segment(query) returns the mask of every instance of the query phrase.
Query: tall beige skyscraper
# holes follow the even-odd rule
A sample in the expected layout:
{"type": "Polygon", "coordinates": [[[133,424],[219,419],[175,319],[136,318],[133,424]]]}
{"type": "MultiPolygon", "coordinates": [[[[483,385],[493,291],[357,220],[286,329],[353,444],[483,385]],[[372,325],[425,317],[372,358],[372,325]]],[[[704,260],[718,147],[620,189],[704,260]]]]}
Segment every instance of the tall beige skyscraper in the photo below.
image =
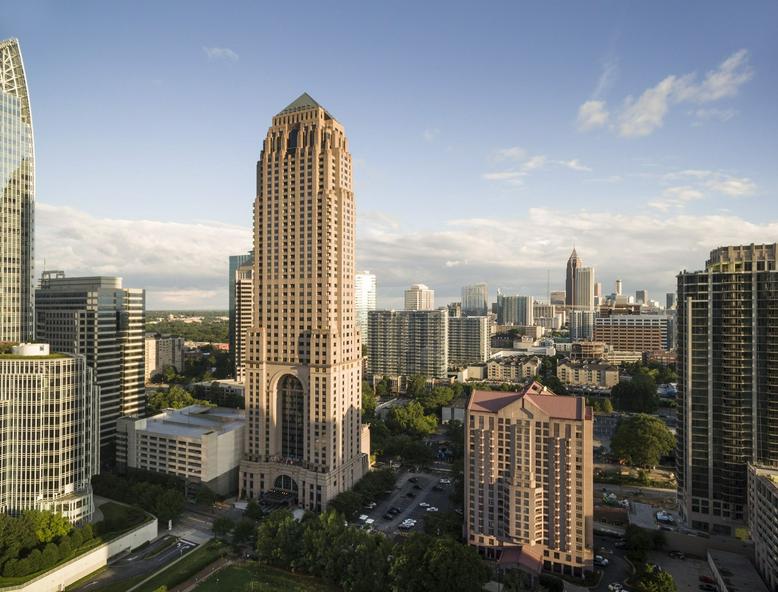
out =
{"type": "Polygon", "coordinates": [[[434,297],[434,290],[423,284],[413,284],[410,288],[405,290],[404,297],[404,310],[432,310],[435,308],[434,297]]]}
{"type": "Polygon", "coordinates": [[[234,346],[232,350],[234,358],[235,379],[240,382],[245,381],[245,361],[248,332],[253,325],[254,294],[253,271],[253,261],[249,261],[236,268],[234,282],[234,330],[234,335],[232,339],[234,346]]]}
{"type": "Polygon", "coordinates": [[[263,494],[292,500],[309,509],[321,510],[334,495],[351,487],[368,470],[369,432],[361,423],[361,345],[355,326],[355,206],[352,188],[352,162],[344,129],[325,109],[305,93],[273,118],[257,166],[257,195],[254,207],[254,327],[248,333],[246,363],[246,402],[248,426],[240,483],[241,494],[254,498],[263,494]]]}
{"type": "Polygon", "coordinates": [[[26,78],[19,45],[16,39],[0,40],[0,342],[31,341],[34,331],[33,304],[33,264],[35,159],[32,120],[26,78]]]}
{"type": "Polygon", "coordinates": [[[594,310],[595,306],[595,271],[593,267],[580,267],[575,270],[575,281],[573,306],[579,310],[594,310]]]}

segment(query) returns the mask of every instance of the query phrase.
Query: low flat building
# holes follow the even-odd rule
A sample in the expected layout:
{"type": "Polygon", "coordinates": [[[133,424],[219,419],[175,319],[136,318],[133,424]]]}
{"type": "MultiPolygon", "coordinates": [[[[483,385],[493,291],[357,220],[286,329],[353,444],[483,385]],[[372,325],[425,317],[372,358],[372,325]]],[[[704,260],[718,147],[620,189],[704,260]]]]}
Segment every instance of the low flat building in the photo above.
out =
{"type": "Polygon", "coordinates": [[[748,491],[747,506],[748,524],[751,537],[754,542],[755,561],[757,569],[772,592],[778,590],[778,468],[757,466],[749,464],[748,471],[748,491]]]}
{"type": "Polygon", "coordinates": [[[707,555],[708,563],[713,573],[719,592],[770,592],[753,565],[746,556],[730,552],[712,549],[708,549],[707,555]]]}
{"type": "Polygon", "coordinates": [[[522,382],[539,374],[542,363],[540,358],[536,356],[513,356],[490,359],[487,363],[487,379],[491,381],[514,382],[522,382]]]}
{"type": "Polygon", "coordinates": [[[583,386],[605,388],[611,388],[619,383],[619,371],[618,367],[608,364],[600,363],[593,363],[570,361],[564,361],[557,364],[557,377],[565,384],[573,386],[583,386]]]}
{"type": "Polygon", "coordinates": [[[193,405],[180,409],[169,409],[149,418],[140,419],[129,417],[121,417],[117,424],[117,465],[121,468],[139,469],[175,475],[187,479],[190,483],[201,484],[220,495],[229,495],[238,491],[238,467],[240,462],[245,426],[245,415],[243,410],[193,405]]]}

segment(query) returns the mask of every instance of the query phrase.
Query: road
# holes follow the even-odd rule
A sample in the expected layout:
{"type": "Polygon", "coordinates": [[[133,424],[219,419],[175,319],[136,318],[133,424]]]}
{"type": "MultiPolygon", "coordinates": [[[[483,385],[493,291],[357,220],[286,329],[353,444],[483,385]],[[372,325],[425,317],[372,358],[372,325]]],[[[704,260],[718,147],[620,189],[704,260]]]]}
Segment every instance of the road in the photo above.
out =
{"type": "Polygon", "coordinates": [[[595,554],[601,555],[609,560],[609,565],[604,568],[598,568],[604,571],[603,575],[598,586],[591,588],[592,592],[608,592],[608,584],[615,582],[623,583],[632,574],[629,565],[625,559],[623,549],[614,548],[615,539],[606,537],[595,536],[595,554]],[[605,552],[600,552],[604,546],[608,550],[605,552]]]}

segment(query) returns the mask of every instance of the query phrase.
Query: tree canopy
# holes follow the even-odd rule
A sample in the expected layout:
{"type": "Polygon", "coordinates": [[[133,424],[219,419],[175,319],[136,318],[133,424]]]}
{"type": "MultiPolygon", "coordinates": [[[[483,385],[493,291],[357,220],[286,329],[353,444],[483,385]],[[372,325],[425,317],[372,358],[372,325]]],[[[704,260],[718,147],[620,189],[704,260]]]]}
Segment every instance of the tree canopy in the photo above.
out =
{"type": "Polygon", "coordinates": [[[632,466],[643,467],[653,467],[659,464],[660,458],[672,451],[675,445],[675,439],[670,431],[662,421],[656,417],[643,414],[633,416],[621,419],[611,442],[611,452],[621,460],[632,466]]]}
{"type": "Polygon", "coordinates": [[[646,413],[651,413],[655,412],[658,406],[658,399],[656,383],[654,379],[645,369],[641,369],[628,380],[622,381],[612,388],[611,395],[615,408],[621,411],[626,411],[646,413]]]}
{"type": "Polygon", "coordinates": [[[657,569],[655,566],[644,565],[637,575],[635,587],[638,592],[677,592],[677,587],[673,578],[667,571],[657,569]]]}
{"type": "Polygon", "coordinates": [[[187,406],[196,404],[208,406],[213,406],[209,401],[195,399],[189,391],[178,385],[174,385],[166,390],[158,390],[151,393],[148,397],[148,409],[150,413],[157,413],[167,408],[179,409],[187,406]]]}
{"type": "Polygon", "coordinates": [[[432,415],[426,415],[423,406],[417,401],[412,401],[405,405],[392,407],[389,412],[387,420],[387,425],[393,432],[402,432],[419,437],[428,435],[434,432],[437,426],[437,418],[432,415]]]}

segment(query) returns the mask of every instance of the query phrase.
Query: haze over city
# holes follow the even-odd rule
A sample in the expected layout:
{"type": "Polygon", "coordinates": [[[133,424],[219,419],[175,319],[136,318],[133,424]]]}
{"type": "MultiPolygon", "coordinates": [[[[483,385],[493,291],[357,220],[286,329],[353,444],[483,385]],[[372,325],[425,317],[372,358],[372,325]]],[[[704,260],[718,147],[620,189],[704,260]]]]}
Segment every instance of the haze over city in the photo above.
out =
{"type": "Polygon", "coordinates": [[[293,10],[313,17],[289,19],[288,6],[242,2],[216,11],[207,3],[180,5],[142,2],[129,4],[4,3],[0,38],[22,38],[35,123],[37,162],[37,270],[66,268],[69,274],[121,275],[127,285],[146,287],[148,308],[227,308],[226,256],[250,249],[256,163],[269,117],[305,90],[348,128],[357,203],[357,267],[377,274],[379,307],[401,307],[402,290],[416,281],[432,286],[440,303],[458,299],[460,286],[482,280],[494,289],[545,297],[548,272],[551,290],[563,288],[565,262],[573,245],[608,293],[619,276],[626,292],[646,288],[652,296],[673,290],[678,271],[698,268],[717,245],[772,241],[778,232],[775,169],[778,73],[771,63],[778,49],[778,7],[773,3],[706,3],[626,5],[614,2],[557,5],[501,3],[476,10],[472,4],[344,3],[329,7],[301,2],[293,10]]]}

